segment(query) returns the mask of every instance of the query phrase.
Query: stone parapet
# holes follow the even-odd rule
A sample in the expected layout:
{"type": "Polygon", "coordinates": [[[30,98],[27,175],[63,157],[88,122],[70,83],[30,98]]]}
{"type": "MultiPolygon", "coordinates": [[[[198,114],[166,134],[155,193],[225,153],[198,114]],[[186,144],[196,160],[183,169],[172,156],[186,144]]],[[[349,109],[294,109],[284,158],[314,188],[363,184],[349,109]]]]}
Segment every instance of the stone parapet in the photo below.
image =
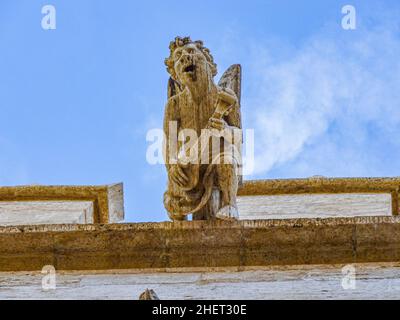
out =
{"type": "Polygon", "coordinates": [[[45,265],[52,265],[58,270],[154,269],[165,270],[173,268],[209,270],[216,268],[233,267],[239,269],[249,267],[281,265],[319,264],[375,262],[396,262],[400,260],[400,217],[389,216],[385,217],[370,217],[314,219],[265,220],[232,222],[214,221],[177,222],[125,224],[59,225],[0,227],[0,271],[17,271],[40,270],[45,265]]]}
{"type": "Polygon", "coordinates": [[[76,220],[76,212],[79,206],[82,212],[84,210],[92,216],[84,219],[80,219],[83,223],[87,222],[92,223],[113,223],[118,222],[124,219],[124,211],[123,184],[111,184],[113,185],[95,186],[46,186],[38,185],[30,186],[0,187],[0,204],[5,203],[9,206],[4,207],[0,219],[0,223],[8,224],[11,220],[19,224],[37,224],[45,222],[56,224],[68,220],[68,215],[74,205],[78,206],[71,218],[70,223],[76,220]],[[64,216],[60,220],[59,215],[65,212],[64,216]],[[43,216],[36,211],[43,210],[43,216]],[[54,207],[54,212],[50,212],[51,207],[54,207]]]}
{"type": "Polygon", "coordinates": [[[265,196],[279,195],[320,194],[369,193],[371,194],[386,193],[391,195],[391,206],[393,215],[399,215],[399,200],[400,178],[396,177],[390,178],[328,178],[317,176],[306,179],[281,179],[259,180],[245,181],[238,192],[238,196],[256,196],[260,195],[265,196]]]}

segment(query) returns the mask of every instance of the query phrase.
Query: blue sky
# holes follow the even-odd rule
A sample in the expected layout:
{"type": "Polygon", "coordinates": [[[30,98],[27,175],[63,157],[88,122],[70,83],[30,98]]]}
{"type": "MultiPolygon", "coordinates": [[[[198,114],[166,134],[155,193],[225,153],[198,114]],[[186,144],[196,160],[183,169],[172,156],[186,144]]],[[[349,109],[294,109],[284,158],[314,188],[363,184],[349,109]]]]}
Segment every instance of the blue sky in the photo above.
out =
{"type": "Polygon", "coordinates": [[[398,1],[275,0],[263,1],[209,1],[193,2],[171,1],[33,0],[1,0],[0,5],[0,185],[40,184],[104,184],[123,181],[125,185],[126,217],[128,221],[161,221],[167,219],[161,200],[167,182],[163,166],[150,166],[146,161],[146,134],[149,129],[161,127],[168,75],[162,62],[168,54],[168,43],[177,35],[189,35],[194,39],[202,39],[213,54],[221,72],[231,64],[242,63],[244,72],[242,109],[245,127],[255,129],[255,174],[249,178],[273,178],[306,177],[314,175],[335,176],[398,176],[397,162],[400,157],[400,5],[398,1]],[[356,7],[357,13],[357,30],[346,31],[341,28],[341,8],[348,3],[356,7]],[[57,29],[45,31],[41,27],[42,7],[47,4],[55,5],[57,15],[57,29]]]}

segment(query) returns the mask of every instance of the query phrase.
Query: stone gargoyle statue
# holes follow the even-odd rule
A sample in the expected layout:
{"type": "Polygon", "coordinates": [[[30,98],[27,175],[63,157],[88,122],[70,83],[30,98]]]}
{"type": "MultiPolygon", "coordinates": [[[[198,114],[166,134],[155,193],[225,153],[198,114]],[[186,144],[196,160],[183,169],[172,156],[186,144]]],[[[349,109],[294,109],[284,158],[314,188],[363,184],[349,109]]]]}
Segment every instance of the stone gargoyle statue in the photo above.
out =
{"type": "Polygon", "coordinates": [[[217,71],[217,67],[209,50],[204,46],[202,41],[193,41],[188,37],[178,37],[170,43],[170,55],[165,61],[170,78],[168,85],[168,101],[165,108],[164,121],[164,155],[168,176],[168,183],[167,190],[164,195],[164,204],[172,221],[186,220],[189,214],[193,215],[193,220],[205,220],[220,219],[229,220],[238,218],[238,212],[236,200],[238,187],[241,182],[241,157],[242,133],[240,104],[241,86],[241,65],[233,65],[224,73],[217,86],[214,81],[217,71]]]}

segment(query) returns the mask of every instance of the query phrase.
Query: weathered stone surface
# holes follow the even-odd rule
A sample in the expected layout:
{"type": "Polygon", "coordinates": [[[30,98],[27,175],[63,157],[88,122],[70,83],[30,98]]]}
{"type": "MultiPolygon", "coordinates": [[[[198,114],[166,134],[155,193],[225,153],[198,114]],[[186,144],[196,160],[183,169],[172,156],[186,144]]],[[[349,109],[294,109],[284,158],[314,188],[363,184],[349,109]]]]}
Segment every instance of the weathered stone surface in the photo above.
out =
{"type": "Polygon", "coordinates": [[[272,195],[287,194],[332,193],[390,193],[393,191],[398,191],[400,184],[400,178],[396,177],[390,178],[336,178],[314,177],[313,178],[303,179],[281,179],[255,180],[245,181],[243,185],[239,190],[238,195],[272,195]]]}
{"type": "Polygon", "coordinates": [[[391,205],[391,194],[303,194],[301,195],[283,195],[271,196],[267,195],[249,196],[238,196],[238,202],[240,220],[274,219],[305,218],[349,217],[362,216],[389,216],[392,214],[391,205]]]}
{"type": "Polygon", "coordinates": [[[222,267],[233,267],[242,268],[252,266],[349,263],[358,262],[389,262],[400,261],[400,217],[371,217],[315,219],[262,220],[233,222],[209,221],[96,225],[61,225],[0,227],[0,271],[39,270],[46,264],[53,265],[59,270],[142,269],[193,268],[202,268],[206,270],[222,267]]]}
{"type": "Polygon", "coordinates": [[[0,225],[6,226],[46,224],[65,224],[69,223],[84,224],[89,224],[93,223],[93,202],[85,201],[50,201],[46,202],[37,201],[33,202],[0,202],[0,225]]]}
{"type": "MultiPolygon", "coordinates": [[[[74,202],[79,203],[86,202],[90,202],[93,206],[91,218],[86,220],[90,223],[114,223],[124,219],[123,184],[113,184],[115,185],[97,186],[43,186],[39,185],[29,186],[7,187],[0,187],[0,208],[3,208],[2,214],[4,217],[5,207],[1,207],[1,203],[14,202],[25,203],[36,202],[41,204],[48,203],[48,207],[55,203],[65,203],[66,201],[71,203],[71,207],[75,206],[74,202]]],[[[14,219],[20,224],[33,224],[39,220],[47,220],[43,217],[40,217],[39,211],[27,205],[29,210],[34,213],[34,221],[26,219],[25,223],[19,219],[14,219]]],[[[10,213],[15,212],[16,207],[12,208],[8,207],[10,213]]],[[[46,208],[42,207],[43,214],[46,215],[46,208]]],[[[59,209],[57,214],[61,214],[62,208],[59,209]]],[[[6,218],[6,222],[12,220],[11,218],[6,218]]],[[[23,219],[23,212],[21,212],[21,219],[23,219]]],[[[0,225],[1,223],[1,211],[0,213],[0,225]]],[[[47,223],[54,223],[52,220],[47,223]]],[[[59,224],[64,221],[57,221],[59,224]]]]}
{"type": "Polygon", "coordinates": [[[241,86],[241,65],[233,65],[223,74],[218,85],[214,82],[214,78],[217,73],[217,67],[209,50],[204,46],[202,41],[193,41],[188,37],[177,37],[170,44],[170,55],[165,61],[170,76],[168,91],[168,100],[164,111],[165,156],[168,179],[167,190],[164,195],[164,204],[171,219],[178,221],[186,220],[189,214],[193,214],[193,220],[229,219],[238,219],[236,196],[240,178],[239,169],[241,162],[240,150],[242,141],[240,104],[241,86]]]}
{"type": "Polygon", "coordinates": [[[391,194],[391,203],[392,215],[399,215],[399,200],[400,178],[333,178],[315,177],[307,179],[280,179],[260,180],[246,181],[238,191],[238,196],[265,196],[288,195],[321,194],[358,194],[362,193],[371,194],[391,194]]]}
{"type": "Polygon", "coordinates": [[[139,297],[139,300],[159,300],[159,299],[157,295],[154,290],[150,289],[146,289],[139,297]]]}
{"type": "MultiPolygon", "coordinates": [[[[109,215],[108,220],[109,223],[113,223],[120,222],[124,220],[124,197],[123,184],[121,183],[119,184],[108,185],[108,211],[109,215]]],[[[105,223],[107,222],[102,222],[105,223]]]]}
{"type": "Polygon", "coordinates": [[[0,299],[119,299],[136,300],[147,287],[153,288],[161,300],[174,299],[182,300],[203,299],[249,299],[253,300],[272,299],[399,299],[400,289],[400,264],[381,263],[379,264],[354,264],[356,275],[355,288],[345,290],[342,285],[343,278],[346,274],[341,273],[343,265],[312,265],[271,267],[259,268],[238,272],[233,269],[219,270],[213,273],[203,272],[182,273],[177,270],[170,270],[164,273],[138,273],[133,270],[85,272],[56,272],[56,290],[42,291],[42,279],[44,275],[39,272],[24,272],[0,273],[0,299]]]}

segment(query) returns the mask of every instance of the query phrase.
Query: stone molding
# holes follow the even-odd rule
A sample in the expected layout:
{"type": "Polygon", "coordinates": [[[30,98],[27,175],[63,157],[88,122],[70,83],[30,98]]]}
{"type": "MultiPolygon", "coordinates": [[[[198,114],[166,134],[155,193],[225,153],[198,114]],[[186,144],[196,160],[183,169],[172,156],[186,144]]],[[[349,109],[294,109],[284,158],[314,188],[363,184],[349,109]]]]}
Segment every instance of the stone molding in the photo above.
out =
{"type": "Polygon", "coordinates": [[[34,201],[89,201],[93,203],[93,223],[108,223],[117,222],[124,219],[123,190],[123,183],[117,184],[98,186],[44,186],[40,185],[28,186],[4,187],[0,187],[0,201],[12,202],[15,201],[19,202],[34,201]]]}

